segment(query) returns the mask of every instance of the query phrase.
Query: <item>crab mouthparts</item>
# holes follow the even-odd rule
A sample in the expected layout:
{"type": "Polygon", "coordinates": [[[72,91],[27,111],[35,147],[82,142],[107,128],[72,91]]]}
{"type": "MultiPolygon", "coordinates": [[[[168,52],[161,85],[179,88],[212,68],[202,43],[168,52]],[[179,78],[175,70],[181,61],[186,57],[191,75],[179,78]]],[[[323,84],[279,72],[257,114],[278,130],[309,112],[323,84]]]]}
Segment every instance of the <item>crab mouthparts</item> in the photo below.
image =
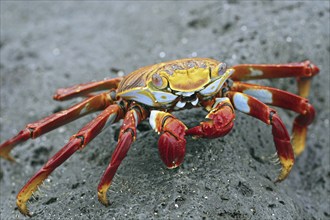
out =
{"type": "Polygon", "coordinates": [[[195,92],[176,92],[175,94],[179,96],[180,99],[179,100],[176,104],[176,107],[180,109],[185,107],[187,103],[193,105],[191,106],[195,106],[197,105],[199,101],[197,96],[195,92]]]}

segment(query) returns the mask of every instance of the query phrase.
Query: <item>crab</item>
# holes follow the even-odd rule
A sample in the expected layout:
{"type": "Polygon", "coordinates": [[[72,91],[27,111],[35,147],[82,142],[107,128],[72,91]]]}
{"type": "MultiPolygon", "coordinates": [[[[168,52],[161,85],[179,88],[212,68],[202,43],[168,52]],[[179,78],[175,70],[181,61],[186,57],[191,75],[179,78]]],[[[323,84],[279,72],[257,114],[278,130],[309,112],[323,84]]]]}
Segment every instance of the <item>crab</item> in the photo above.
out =
{"type": "Polygon", "coordinates": [[[87,97],[83,101],[65,110],[58,112],[38,121],[29,124],[15,136],[0,145],[0,156],[11,161],[15,161],[9,152],[21,142],[37,137],[87,114],[101,110],[102,112],[69,139],[68,143],[53,156],[26,184],[18,194],[16,202],[19,210],[24,215],[31,216],[27,206],[27,202],[42,183],[52,172],[78,150],[82,149],[102,131],[110,125],[123,119],[116,148],[97,188],[99,201],[106,206],[110,204],[107,198],[107,192],[117,170],[137,135],[137,125],[142,121],[148,118],[151,126],[160,136],[158,143],[160,157],[168,168],[174,168],[183,163],[187,141],[184,136],[192,136],[196,138],[213,138],[222,137],[232,130],[235,117],[235,110],[254,117],[271,126],[274,143],[281,168],[280,173],[275,181],[279,182],[287,177],[294,163],[294,158],[304,151],[307,132],[307,126],[311,124],[315,116],[314,107],[307,101],[312,77],[319,72],[319,68],[309,61],[284,64],[242,64],[227,68],[226,64],[213,59],[205,58],[188,58],[165,62],[140,68],[124,77],[113,78],[100,81],[76,85],[71,87],[58,89],[53,98],[59,101],[67,100],[76,97],[87,97]],[[298,85],[298,95],[274,88],[242,82],[243,80],[277,78],[296,77],[298,85]],[[206,120],[194,127],[190,128],[170,113],[174,111],[202,107],[207,111],[206,120]],[[299,113],[294,120],[291,140],[287,130],[276,111],[267,105],[275,106],[299,113]]]}

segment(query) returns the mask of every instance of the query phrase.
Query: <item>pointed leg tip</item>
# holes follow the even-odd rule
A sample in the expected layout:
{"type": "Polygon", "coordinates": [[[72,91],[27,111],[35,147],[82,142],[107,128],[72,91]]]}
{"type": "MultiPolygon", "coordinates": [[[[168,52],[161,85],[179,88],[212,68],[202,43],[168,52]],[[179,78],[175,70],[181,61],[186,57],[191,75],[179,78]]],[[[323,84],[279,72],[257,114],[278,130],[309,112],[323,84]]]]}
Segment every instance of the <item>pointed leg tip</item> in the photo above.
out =
{"type": "Polygon", "coordinates": [[[292,168],[294,161],[293,163],[293,159],[292,161],[286,161],[286,163],[283,163],[283,161],[281,161],[282,165],[282,167],[279,175],[275,181],[273,182],[276,183],[280,182],[284,180],[288,177],[288,176],[292,168]]]}
{"type": "Polygon", "coordinates": [[[8,157],[6,159],[11,162],[14,163],[16,163],[16,161],[12,156],[8,155],[8,157]]]}
{"type": "Polygon", "coordinates": [[[305,150],[300,150],[298,151],[294,151],[294,153],[295,157],[299,157],[303,152],[305,150]]]}
{"type": "Polygon", "coordinates": [[[16,203],[19,211],[21,211],[19,212],[25,216],[32,217],[32,216],[28,209],[27,204],[26,202],[22,201],[19,199],[17,199],[16,203]]]}
{"type": "Polygon", "coordinates": [[[279,183],[283,181],[284,179],[279,176],[274,180],[274,183],[279,183]]]}
{"type": "Polygon", "coordinates": [[[1,152],[0,150],[0,158],[2,158],[11,162],[15,163],[16,162],[14,158],[8,153],[6,152],[1,152]]]}
{"type": "Polygon", "coordinates": [[[286,179],[289,174],[290,171],[283,171],[283,169],[277,178],[274,182],[275,183],[279,183],[286,179]]]}
{"type": "Polygon", "coordinates": [[[102,183],[104,184],[100,184],[98,188],[98,198],[99,202],[103,204],[105,207],[106,205],[106,207],[110,205],[110,203],[108,199],[107,198],[107,193],[109,186],[110,188],[111,183],[107,184],[102,183]]]}
{"type": "Polygon", "coordinates": [[[30,132],[29,128],[26,128],[22,130],[17,134],[17,135],[1,144],[0,145],[0,157],[13,162],[15,161],[13,157],[10,154],[10,153],[14,147],[18,145],[18,144],[27,140],[31,137],[31,130],[30,132]]]}
{"type": "Polygon", "coordinates": [[[103,204],[103,205],[107,207],[108,206],[110,205],[109,199],[108,201],[106,194],[106,190],[105,192],[103,191],[98,191],[98,198],[99,202],[103,204]]]}

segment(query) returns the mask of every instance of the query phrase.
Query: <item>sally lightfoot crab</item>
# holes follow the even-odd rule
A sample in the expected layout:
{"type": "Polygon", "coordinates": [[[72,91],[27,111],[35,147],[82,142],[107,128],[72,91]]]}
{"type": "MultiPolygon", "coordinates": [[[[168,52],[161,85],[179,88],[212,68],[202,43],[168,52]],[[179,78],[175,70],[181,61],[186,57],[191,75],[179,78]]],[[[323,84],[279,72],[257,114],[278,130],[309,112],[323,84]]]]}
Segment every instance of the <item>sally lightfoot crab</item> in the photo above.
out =
{"type": "Polygon", "coordinates": [[[30,216],[27,206],[27,202],[42,183],[52,172],[78,150],[82,149],[103,130],[111,124],[123,119],[118,142],[109,164],[104,173],[98,186],[98,200],[105,205],[109,205],[106,193],[118,168],[136,137],[136,127],[143,120],[149,118],[150,126],[161,135],[158,142],[160,156],[167,167],[174,168],[180,165],[184,159],[186,144],[185,136],[190,135],[197,138],[216,138],[226,135],[233,128],[236,110],[256,118],[271,126],[274,142],[281,167],[281,172],[275,181],[282,181],[287,177],[294,163],[294,155],[298,155],[304,150],[307,131],[307,126],[312,123],[315,115],[314,109],[307,99],[309,93],[311,78],[319,72],[318,67],[309,61],[285,64],[243,64],[227,68],[225,63],[206,58],[190,58],[165,62],[140,68],[126,76],[78,85],[57,90],[54,99],[61,101],[80,96],[86,96],[85,100],[67,109],[51,115],[34,123],[29,124],[15,136],[0,145],[0,156],[11,161],[15,160],[10,155],[10,151],[18,144],[31,138],[36,138],[43,134],[90,113],[101,110],[100,114],[70,138],[67,144],[59,151],[31,178],[17,195],[17,206],[22,214],[30,216]],[[296,77],[298,84],[298,95],[274,88],[241,82],[245,80],[256,79],[281,78],[284,77],[296,77]],[[194,127],[188,128],[178,119],[170,113],[174,111],[197,107],[201,107],[208,111],[205,121],[194,127]],[[274,109],[270,108],[267,104],[290,110],[298,113],[293,124],[292,139],[280,118],[274,109]],[[106,92],[95,93],[102,90],[106,92]]]}

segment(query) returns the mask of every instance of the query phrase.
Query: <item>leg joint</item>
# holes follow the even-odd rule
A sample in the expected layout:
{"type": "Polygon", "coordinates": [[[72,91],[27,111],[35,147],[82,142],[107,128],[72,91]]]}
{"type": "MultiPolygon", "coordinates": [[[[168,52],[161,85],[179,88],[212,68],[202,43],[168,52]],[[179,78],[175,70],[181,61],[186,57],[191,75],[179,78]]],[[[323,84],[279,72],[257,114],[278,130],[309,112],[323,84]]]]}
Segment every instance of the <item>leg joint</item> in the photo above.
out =
{"type": "Polygon", "coordinates": [[[122,133],[126,133],[130,132],[132,137],[135,137],[135,133],[133,129],[132,128],[128,128],[122,133]]]}
{"type": "Polygon", "coordinates": [[[79,149],[82,149],[85,145],[85,137],[82,135],[75,135],[71,138],[74,139],[80,139],[81,143],[79,149]]]}
{"type": "Polygon", "coordinates": [[[270,125],[271,124],[273,124],[273,118],[276,113],[276,111],[275,110],[271,110],[269,114],[270,125]]]}
{"type": "Polygon", "coordinates": [[[33,137],[34,135],[35,128],[29,127],[26,128],[29,130],[30,134],[30,138],[35,138],[33,137]]]}
{"type": "Polygon", "coordinates": [[[172,118],[174,117],[170,115],[166,115],[162,120],[161,127],[163,128],[165,125],[166,120],[170,118],[172,118]]]}

